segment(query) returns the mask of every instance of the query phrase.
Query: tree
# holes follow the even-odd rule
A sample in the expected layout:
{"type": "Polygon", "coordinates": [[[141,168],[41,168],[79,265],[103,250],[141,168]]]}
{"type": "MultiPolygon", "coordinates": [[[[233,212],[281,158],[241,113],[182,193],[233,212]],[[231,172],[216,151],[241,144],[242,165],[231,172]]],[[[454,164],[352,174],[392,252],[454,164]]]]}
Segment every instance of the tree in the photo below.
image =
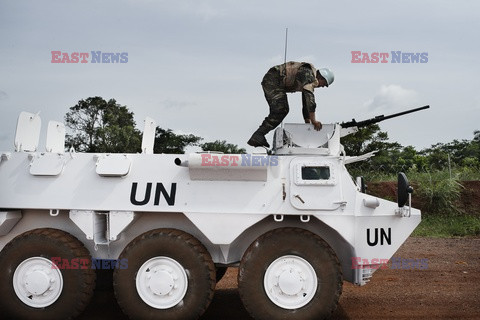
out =
{"type": "MultiPolygon", "coordinates": [[[[472,141],[463,139],[465,140],[454,140],[449,143],[438,143],[433,145],[429,148],[424,149],[420,152],[426,156],[430,167],[436,169],[441,170],[449,167],[449,165],[464,166],[464,159],[478,157],[478,146],[473,139],[472,141]]],[[[470,164],[472,161],[466,161],[470,164]]]]}
{"type": "Polygon", "coordinates": [[[122,106],[113,99],[107,101],[102,98],[97,96],[81,100],[74,106],[70,108],[65,117],[66,125],[70,132],[67,134],[66,141],[68,147],[74,147],[76,151],[85,152],[118,153],[133,153],[141,151],[141,132],[135,128],[134,114],[128,110],[127,106],[122,106]]]}
{"type": "Polygon", "coordinates": [[[474,136],[473,140],[476,142],[480,142],[480,130],[475,130],[474,132],[474,136]]]}
{"type": "Polygon", "coordinates": [[[380,131],[380,127],[376,124],[373,124],[366,127],[360,128],[358,132],[342,139],[342,145],[344,146],[346,154],[352,156],[356,156],[368,153],[373,151],[377,151],[375,156],[363,162],[351,164],[350,168],[357,170],[367,167],[367,171],[374,171],[388,173],[393,173],[400,168],[404,169],[404,162],[399,161],[403,146],[396,142],[389,142],[388,133],[380,131]]]}
{"type": "Polygon", "coordinates": [[[480,130],[475,130],[474,133],[474,137],[472,142],[472,146],[471,146],[475,157],[477,161],[477,163],[480,163],[480,130]]]}
{"type": "Polygon", "coordinates": [[[246,149],[238,147],[237,145],[231,144],[224,140],[220,141],[221,140],[217,140],[213,142],[208,142],[200,145],[201,149],[205,151],[215,151],[222,152],[226,154],[242,154],[246,153],[246,149]]]}
{"type": "Polygon", "coordinates": [[[170,129],[163,129],[157,126],[156,130],[154,150],[154,153],[184,154],[186,146],[196,146],[203,138],[196,136],[192,134],[176,134],[170,129]]]}
{"type": "Polygon", "coordinates": [[[345,149],[346,154],[352,156],[357,156],[365,153],[366,146],[372,141],[375,135],[380,131],[380,127],[376,124],[373,124],[366,127],[360,128],[359,127],[359,131],[354,134],[351,134],[343,138],[341,142],[345,149]]]}

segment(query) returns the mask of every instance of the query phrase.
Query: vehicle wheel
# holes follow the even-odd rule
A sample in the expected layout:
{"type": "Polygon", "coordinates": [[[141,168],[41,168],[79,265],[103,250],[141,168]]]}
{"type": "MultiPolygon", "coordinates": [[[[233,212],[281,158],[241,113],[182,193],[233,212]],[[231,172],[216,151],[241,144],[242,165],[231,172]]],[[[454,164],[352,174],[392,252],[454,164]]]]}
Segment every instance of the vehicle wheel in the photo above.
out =
{"type": "Polygon", "coordinates": [[[330,317],[336,307],[342,291],[343,278],[339,262],[334,252],[326,242],[316,235],[306,230],[295,228],[281,228],[266,233],[253,242],[245,253],[240,264],[238,277],[239,293],[245,307],[255,319],[322,319],[330,317]]]}
{"type": "Polygon", "coordinates": [[[218,283],[223,278],[227,271],[228,267],[216,267],[216,283],[218,283]]]}
{"type": "Polygon", "coordinates": [[[114,285],[115,293],[118,303],[122,309],[130,318],[139,319],[197,319],[205,312],[213,297],[215,286],[215,268],[211,256],[202,244],[192,236],[182,231],[171,229],[156,229],[143,234],[134,239],[123,251],[119,258],[128,260],[128,268],[114,270],[114,285]]]}
{"type": "Polygon", "coordinates": [[[21,234],[8,243],[0,253],[0,309],[2,313],[1,317],[20,319],[70,319],[79,315],[88,304],[93,294],[95,283],[95,273],[91,266],[91,257],[88,251],[79,240],[66,232],[54,229],[45,228],[32,230],[21,234]],[[61,265],[57,259],[65,259],[61,265]]]}

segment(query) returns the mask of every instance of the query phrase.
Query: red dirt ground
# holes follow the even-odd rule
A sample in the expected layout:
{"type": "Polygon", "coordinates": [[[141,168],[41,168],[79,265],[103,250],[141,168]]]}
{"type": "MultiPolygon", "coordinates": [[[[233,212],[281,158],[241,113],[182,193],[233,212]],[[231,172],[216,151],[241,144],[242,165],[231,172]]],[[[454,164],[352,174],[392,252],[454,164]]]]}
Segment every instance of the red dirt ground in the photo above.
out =
{"type": "MultiPolygon", "coordinates": [[[[337,309],[331,319],[480,319],[480,238],[437,239],[433,238],[409,238],[394,256],[406,259],[428,259],[428,268],[423,270],[401,270],[395,269],[377,270],[370,283],[362,287],[357,287],[344,282],[343,292],[337,309]]],[[[237,269],[229,268],[227,275],[217,284],[217,288],[213,301],[201,320],[244,320],[251,319],[241,303],[237,288],[237,269]]],[[[128,319],[122,313],[115,300],[111,286],[105,283],[105,279],[100,279],[94,298],[80,319],[128,319]]]]}

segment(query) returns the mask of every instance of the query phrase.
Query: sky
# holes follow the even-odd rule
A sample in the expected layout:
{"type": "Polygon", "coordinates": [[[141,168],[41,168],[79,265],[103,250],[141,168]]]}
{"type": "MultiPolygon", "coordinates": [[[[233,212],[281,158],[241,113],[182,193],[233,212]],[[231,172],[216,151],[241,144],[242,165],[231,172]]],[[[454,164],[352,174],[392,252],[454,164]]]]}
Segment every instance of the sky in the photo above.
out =
{"type": "MultiPolygon", "coordinates": [[[[480,50],[480,2],[470,1],[307,1],[197,0],[175,1],[134,0],[78,1],[0,1],[0,151],[12,151],[17,118],[21,111],[40,112],[42,123],[39,151],[44,151],[46,126],[49,120],[63,121],[66,112],[80,100],[95,96],[116,100],[134,113],[137,127],[142,130],[145,116],[155,119],[160,127],[173,129],[175,133],[194,133],[208,141],[225,140],[253,152],[246,142],[269,112],[260,83],[269,68],[284,61],[286,27],[288,31],[287,61],[310,61],[316,68],[329,67],[335,74],[335,80],[330,88],[316,88],[317,119],[324,123],[360,120],[430,104],[431,109],[380,123],[381,129],[388,132],[390,140],[421,149],[436,143],[473,138],[473,130],[480,130],[480,65],[477,60],[480,50]],[[64,53],[85,52],[90,54],[87,63],[52,63],[52,50],[64,53]],[[92,63],[91,51],[106,53],[127,53],[128,63],[92,63]],[[386,63],[366,63],[376,53],[389,53],[386,63]],[[424,55],[424,63],[408,61],[409,53],[424,55]],[[407,58],[393,63],[392,51],[404,53],[407,58]],[[353,51],[360,51],[360,60],[365,63],[352,63],[353,51]]],[[[303,122],[300,93],[289,94],[290,112],[284,122],[303,122]]]]}

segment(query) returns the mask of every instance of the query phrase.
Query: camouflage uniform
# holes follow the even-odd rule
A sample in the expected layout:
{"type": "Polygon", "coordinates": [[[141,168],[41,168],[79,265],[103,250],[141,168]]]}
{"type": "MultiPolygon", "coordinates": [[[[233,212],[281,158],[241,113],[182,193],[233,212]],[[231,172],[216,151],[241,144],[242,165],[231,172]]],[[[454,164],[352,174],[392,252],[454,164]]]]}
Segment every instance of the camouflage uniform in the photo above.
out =
{"type": "Polygon", "coordinates": [[[295,92],[302,92],[302,102],[303,106],[302,110],[303,116],[305,120],[309,119],[309,112],[315,112],[316,106],[313,90],[319,85],[316,76],[316,70],[311,64],[303,62],[286,62],[288,63],[272,67],[265,75],[261,83],[265,96],[270,108],[270,112],[258,129],[254,134],[249,142],[255,137],[263,136],[278,126],[283,120],[289,112],[288,102],[286,93],[295,92]]]}

